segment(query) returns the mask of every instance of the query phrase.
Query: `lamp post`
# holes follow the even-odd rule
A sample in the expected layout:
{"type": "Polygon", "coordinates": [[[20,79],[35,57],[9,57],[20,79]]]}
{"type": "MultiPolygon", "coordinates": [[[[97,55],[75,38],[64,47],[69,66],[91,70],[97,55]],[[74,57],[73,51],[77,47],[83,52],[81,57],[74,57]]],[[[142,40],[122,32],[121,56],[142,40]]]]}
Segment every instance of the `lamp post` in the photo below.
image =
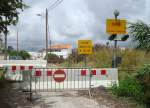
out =
{"type": "MultiPolygon", "coordinates": [[[[117,32],[114,32],[114,34],[110,32],[111,34],[108,39],[111,41],[113,40],[114,42],[113,54],[112,65],[113,68],[117,68],[117,66],[119,58],[117,56],[117,42],[120,41],[126,41],[129,37],[128,33],[127,35],[126,32],[121,32],[121,34],[126,34],[124,35],[123,35],[121,39],[118,39],[117,37],[117,33],[119,32],[115,31],[117,32]]],[[[114,23],[116,23],[114,22],[119,23],[121,22],[117,19],[119,15],[119,11],[117,10],[114,11],[115,20],[114,21],[113,19],[114,23]]],[[[121,24],[118,24],[117,27],[123,27],[119,25],[121,24]]],[[[117,30],[119,29],[115,29],[117,30]]],[[[122,31],[124,31],[123,29],[122,31]]],[[[120,32],[119,33],[120,35],[120,32]]]]}
{"type": "MultiPolygon", "coordinates": [[[[116,37],[115,36],[116,40],[114,40],[114,45],[113,54],[114,52],[113,57],[113,68],[116,68],[117,66],[117,33],[116,35],[115,33],[116,37]]],[[[119,17],[119,12],[120,11],[116,10],[114,12],[115,19],[117,20],[118,15],[119,17]]]]}

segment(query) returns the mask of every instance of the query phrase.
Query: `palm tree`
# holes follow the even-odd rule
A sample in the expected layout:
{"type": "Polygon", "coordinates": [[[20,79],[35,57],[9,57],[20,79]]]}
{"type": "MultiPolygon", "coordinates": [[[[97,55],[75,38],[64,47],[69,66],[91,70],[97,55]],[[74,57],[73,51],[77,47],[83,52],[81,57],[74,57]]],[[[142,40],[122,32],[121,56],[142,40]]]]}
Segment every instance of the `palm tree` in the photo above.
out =
{"type": "Polygon", "coordinates": [[[133,41],[136,41],[137,43],[137,48],[143,49],[147,51],[145,52],[149,52],[150,50],[150,26],[146,24],[141,21],[139,21],[135,23],[130,23],[129,26],[129,32],[132,37],[133,37],[133,41]]]}

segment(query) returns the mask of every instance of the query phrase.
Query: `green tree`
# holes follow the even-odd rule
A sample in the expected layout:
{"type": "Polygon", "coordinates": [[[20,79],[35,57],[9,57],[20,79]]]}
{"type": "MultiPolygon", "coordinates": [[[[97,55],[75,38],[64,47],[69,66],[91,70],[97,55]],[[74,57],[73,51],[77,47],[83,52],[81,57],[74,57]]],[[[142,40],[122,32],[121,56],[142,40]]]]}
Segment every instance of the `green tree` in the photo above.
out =
{"type": "Polygon", "coordinates": [[[26,51],[25,50],[21,50],[20,53],[19,51],[17,55],[17,51],[13,50],[12,51],[8,51],[10,57],[11,56],[18,56],[23,57],[21,58],[25,60],[30,58],[30,54],[26,51]]]}
{"type": "Polygon", "coordinates": [[[148,53],[150,50],[150,26],[146,24],[141,21],[139,21],[135,23],[130,23],[129,28],[130,35],[134,38],[132,39],[137,42],[137,48],[143,49],[147,51],[148,53]]]}
{"type": "Polygon", "coordinates": [[[24,8],[27,7],[23,2],[22,0],[0,0],[0,33],[4,33],[7,32],[7,26],[11,25],[15,25],[17,23],[18,19],[19,16],[18,16],[20,12],[20,9],[22,12],[24,8]]]}
{"type": "Polygon", "coordinates": [[[25,60],[30,58],[30,55],[27,51],[23,50],[19,52],[19,56],[20,56],[25,60]]]}
{"type": "Polygon", "coordinates": [[[8,51],[9,56],[17,56],[17,51],[13,50],[14,51],[8,51]]]}

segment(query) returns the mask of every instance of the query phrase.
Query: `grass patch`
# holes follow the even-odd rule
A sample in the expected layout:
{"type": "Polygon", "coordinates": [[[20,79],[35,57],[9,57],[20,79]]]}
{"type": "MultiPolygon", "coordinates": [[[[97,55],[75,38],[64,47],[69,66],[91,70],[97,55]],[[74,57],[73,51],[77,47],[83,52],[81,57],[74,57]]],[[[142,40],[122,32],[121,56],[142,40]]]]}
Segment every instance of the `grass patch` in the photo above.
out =
{"type": "Polygon", "coordinates": [[[7,82],[4,77],[4,69],[2,68],[0,68],[0,89],[5,87],[7,83],[7,82]]]}
{"type": "Polygon", "coordinates": [[[146,106],[146,108],[150,108],[150,100],[149,102],[150,98],[150,65],[144,65],[142,68],[135,72],[138,73],[134,75],[130,74],[124,76],[126,77],[120,79],[119,86],[115,85],[111,88],[112,93],[118,97],[128,98],[132,98],[138,102],[140,106],[146,106]]]}

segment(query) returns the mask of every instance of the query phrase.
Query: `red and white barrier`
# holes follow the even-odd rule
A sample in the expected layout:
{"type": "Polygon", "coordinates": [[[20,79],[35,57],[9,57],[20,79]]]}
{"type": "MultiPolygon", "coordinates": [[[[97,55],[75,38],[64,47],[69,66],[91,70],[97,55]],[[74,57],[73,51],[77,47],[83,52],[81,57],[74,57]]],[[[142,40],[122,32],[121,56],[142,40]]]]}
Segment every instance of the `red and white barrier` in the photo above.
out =
{"type": "MultiPolygon", "coordinates": [[[[91,82],[91,87],[95,87],[102,86],[109,87],[113,85],[114,83],[118,84],[118,73],[117,69],[111,68],[104,68],[86,69],[62,69],[60,70],[64,72],[56,74],[55,75],[56,71],[59,71],[60,69],[42,69],[38,68],[40,69],[36,69],[32,72],[34,72],[33,77],[37,78],[39,80],[37,80],[38,82],[37,83],[33,83],[33,88],[35,85],[35,88],[39,88],[40,85],[41,89],[43,88],[50,88],[48,87],[55,88],[56,90],[57,86],[55,85],[59,84],[58,88],[59,87],[63,89],[64,88],[72,88],[70,89],[77,88],[85,88],[89,87],[90,80],[91,82]],[[48,84],[49,86],[46,85],[48,84]],[[58,82],[57,80],[58,78],[58,82]]],[[[33,82],[35,82],[34,80],[33,82]]]]}
{"type": "Polygon", "coordinates": [[[7,69],[6,75],[5,75],[7,79],[17,81],[22,81],[23,79],[23,74],[27,72],[32,72],[32,74],[28,74],[27,78],[31,77],[28,75],[32,75],[33,79],[32,80],[32,89],[38,88],[41,89],[49,89],[49,87],[57,89],[57,87],[64,89],[65,88],[75,89],[84,88],[89,88],[90,85],[88,84],[91,84],[91,87],[95,87],[102,86],[109,87],[116,83],[118,84],[118,70],[113,68],[100,68],[86,69],[66,68],[56,69],[58,68],[39,68],[32,65],[25,66],[23,65],[11,65],[13,66],[8,66],[7,69]]]}
{"type": "Polygon", "coordinates": [[[5,78],[9,80],[16,81],[22,81],[23,78],[22,73],[22,72],[27,71],[32,71],[33,67],[32,65],[27,66],[21,65],[16,66],[18,65],[11,65],[13,66],[9,66],[5,67],[7,68],[7,71],[5,75],[5,78]]]}

